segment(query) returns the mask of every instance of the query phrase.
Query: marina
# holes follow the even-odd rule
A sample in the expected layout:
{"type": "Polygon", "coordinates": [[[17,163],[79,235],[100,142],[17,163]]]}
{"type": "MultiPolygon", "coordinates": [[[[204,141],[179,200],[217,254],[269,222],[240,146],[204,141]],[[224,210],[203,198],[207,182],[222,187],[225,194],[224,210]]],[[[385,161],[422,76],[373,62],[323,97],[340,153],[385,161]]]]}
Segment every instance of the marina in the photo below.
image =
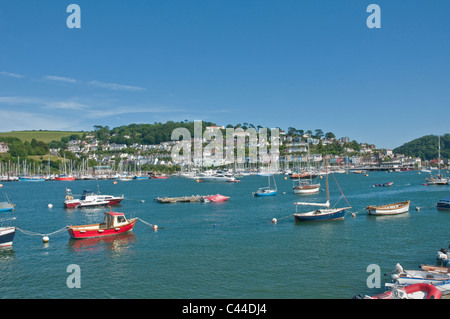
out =
{"type": "MultiPolygon", "coordinates": [[[[362,174],[334,174],[351,207],[342,220],[313,223],[308,222],[296,223],[294,217],[295,209],[293,203],[298,201],[325,202],[326,196],[324,188],[317,194],[303,195],[294,193],[291,180],[285,175],[274,175],[279,195],[257,198],[251,192],[267,183],[267,176],[244,176],[239,183],[199,183],[194,179],[170,176],[163,183],[151,179],[118,183],[108,180],[55,181],[40,183],[2,183],[11,201],[15,203],[15,210],[1,213],[5,218],[13,216],[16,230],[12,247],[0,250],[0,269],[3,275],[0,291],[3,298],[148,298],[193,298],[350,299],[356,294],[374,296],[383,292],[389,277],[382,277],[382,289],[367,288],[367,267],[372,264],[380,265],[381,273],[389,273],[395,264],[400,263],[406,269],[417,269],[420,264],[432,265],[437,263],[435,252],[440,247],[448,247],[447,228],[450,218],[448,212],[437,209],[436,203],[450,193],[449,186],[424,186],[424,176],[415,171],[390,173],[375,172],[366,176],[362,174]],[[123,213],[127,220],[140,219],[149,223],[136,222],[132,230],[112,236],[72,239],[66,227],[72,225],[91,225],[99,222],[110,209],[106,207],[84,210],[63,208],[64,189],[69,187],[73,190],[94,189],[98,185],[104,194],[124,194],[124,200],[112,210],[123,213]],[[404,199],[411,200],[411,205],[421,207],[420,211],[412,210],[408,213],[371,219],[365,208],[375,202],[399,202],[404,199]],[[187,206],[180,200],[170,205],[162,205],[154,198],[189,198],[189,202],[198,196],[186,196],[186,190],[195,194],[225,194],[229,199],[217,204],[208,204],[198,200],[187,206]],[[72,264],[78,264],[82,271],[82,289],[69,289],[66,285],[66,267],[72,264]],[[390,187],[373,188],[374,184],[387,175],[395,183],[390,187]],[[99,280],[106,271],[111,275],[108,281],[99,280]],[[157,231],[148,223],[160,225],[157,231]],[[116,289],[119,283],[123,284],[122,289],[116,289]],[[42,235],[49,238],[43,243],[42,235]]],[[[334,178],[330,176],[330,202],[334,203],[342,197],[334,182],[334,178]]]]}

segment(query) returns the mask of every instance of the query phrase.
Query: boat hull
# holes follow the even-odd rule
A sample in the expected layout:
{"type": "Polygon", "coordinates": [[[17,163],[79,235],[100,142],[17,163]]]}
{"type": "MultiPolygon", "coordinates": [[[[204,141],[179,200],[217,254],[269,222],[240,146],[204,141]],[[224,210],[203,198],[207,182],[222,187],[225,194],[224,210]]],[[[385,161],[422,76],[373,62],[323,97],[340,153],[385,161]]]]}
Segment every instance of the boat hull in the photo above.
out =
{"type": "Polygon", "coordinates": [[[367,299],[440,299],[442,295],[441,291],[433,285],[424,283],[417,283],[403,288],[402,287],[400,291],[404,290],[404,294],[399,294],[399,290],[395,289],[373,296],[367,299]]]}
{"type": "Polygon", "coordinates": [[[71,181],[75,180],[75,177],[71,176],[59,176],[55,177],[55,180],[58,181],[71,181]]]}
{"type": "Polygon", "coordinates": [[[273,196],[277,194],[277,190],[273,190],[273,191],[260,192],[256,192],[255,191],[254,196],[261,197],[269,196],[273,196]]]}
{"type": "Polygon", "coordinates": [[[67,226],[68,232],[71,238],[76,239],[94,238],[99,237],[112,236],[128,232],[132,230],[137,220],[137,218],[129,220],[131,221],[126,225],[118,227],[106,229],[101,229],[99,224],[87,225],[83,227],[77,226],[67,226]]]}
{"type": "Polygon", "coordinates": [[[369,215],[394,215],[401,214],[405,213],[409,211],[410,202],[408,201],[406,202],[398,203],[394,204],[379,206],[367,206],[366,208],[368,212],[369,215]]]}
{"type": "Polygon", "coordinates": [[[302,186],[294,187],[294,193],[299,194],[311,194],[318,193],[320,190],[320,185],[311,185],[309,186],[302,186]]]}
{"type": "Polygon", "coordinates": [[[320,209],[312,212],[302,213],[298,213],[294,214],[294,218],[296,222],[315,221],[325,221],[340,220],[344,219],[346,212],[347,208],[341,208],[337,209],[320,209]]]}
{"type": "Polygon", "coordinates": [[[15,227],[0,227],[0,247],[8,247],[12,246],[13,241],[15,234],[15,227]]]}

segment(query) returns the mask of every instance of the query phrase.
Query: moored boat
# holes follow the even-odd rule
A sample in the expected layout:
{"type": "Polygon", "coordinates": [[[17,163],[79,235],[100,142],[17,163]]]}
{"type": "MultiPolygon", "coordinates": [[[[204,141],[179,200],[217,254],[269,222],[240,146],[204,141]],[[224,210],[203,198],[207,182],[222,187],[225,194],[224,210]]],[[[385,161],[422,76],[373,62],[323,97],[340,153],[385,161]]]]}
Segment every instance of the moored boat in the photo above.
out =
{"type": "Polygon", "coordinates": [[[218,194],[214,195],[212,195],[204,197],[204,201],[215,202],[220,202],[227,201],[230,197],[218,194]]]}
{"type": "Polygon", "coordinates": [[[62,175],[55,176],[55,180],[58,181],[74,181],[75,179],[75,177],[71,175],[61,174],[62,175]]]}
{"type": "Polygon", "coordinates": [[[132,231],[133,228],[137,220],[137,218],[126,219],[123,213],[115,212],[110,211],[105,213],[105,217],[103,223],[85,225],[73,226],[67,226],[68,232],[71,238],[79,239],[108,236],[120,234],[127,232],[132,231]]]}
{"type": "Polygon", "coordinates": [[[450,274],[431,271],[419,270],[404,270],[402,266],[397,263],[395,269],[395,271],[391,273],[391,283],[387,283],[386,286],[391,286],[394,284],[402,286],[406,286],[419,283],[425,283],[435,285],[442,293],[447,294],[450,292],[450,285],[449,281],[450,277],[450,274]]]}
{"type": "Polygon", "coordinates": [[[433,285],[425,283],[419,283],[411,285],[404,287],[395,287],[388,291],[372,296],[365,296],[364,299],[440,299],[442,295],[441,291],[433,285]]]}
{"type": "Polygon", "coordinates": [[[111,206],[120,204],[123,199],[124,199],[124,195],[120,196],[104,195],[99,193],[97,194],[89,190],[84,190],[81,198],[76,200],[72,194],[71,190],[66,188],[66,194],[65,198],[64,203],[65,208],[81,208],[94,207],[111,206]]]}
{"type": "Polygon", "coordinates": [[[436,207],[440,210],[450,210],[450,195],[438,201],[436,207]]]}
{"type": "Polygon", "coordinates": [[[293,185],[293,189],[294,193],[299,194],[314,194],[319,192],[320,190],[320,183],[313,183],[305,181],[301,181],[299,180],[298,184],[294,186],[293,185]]]}
{"type": "Polygon", "coordinates": [[[259,197],[264,196],[273,196],[277,194],[277,188],[275,180],[274,175],[272,175],[273,178],[274,188],[271,187],[270,182],[270,175],[268,175],[268,186],[259,188],[257,191],[252,193],[254,197],[255,196],[259,197]]]}
{"type": "Polygon", "coordinates": [[[410,201],[408,201],[410,200],[391,204],[377,206],[373,206],[371,205],[366,207],[367,210],[369,215],[393,215],[405,213],[409,211],[410,201]]]}
{"type": "Polygon", "coordinates": [[[388,187],[392,186],[394,182],[385,182],[387,183],[378,184],[374,184],[374,187],[388,187]]]}
{"type": "Polygon", "coordinates": [[[18,181],[31,182],[38,182],[45,181],[45,179],[44,177],[36,176],[19,176],[18,179],[18,181]]]}
{"type": "Polygon", "coordinates": [[[13,211],[15,206],[16,205],[8,202],[0,202],[0,212],[11,211],[13,211]]]}
{"type": "Polygon", "coordinates": [[[327,199],[326,203],[320,203],[298,202],[294,203],[296,206],[296,212],[294,215],[295,222],[314,221],[325,221],[340,220],[345,218],[346,213],[348,209],[351,209],[351,207],[335,208],[330,208],[329,193],[328,171],[327,168],[327,161],[325,158],[326,176],[326,187],[327,199]],[[301,213],[297,212],[298,207],[303,205],[314,206],[318,206],[327,207],[322,209],[317,209],[313,211],[301,213]]]}
{"type": "Polygon", "coordinates": [[[0,247],[8,247],[12,246],[13,241],[15,234],[16,228],[14,227],[0,227],[0,247]]]}

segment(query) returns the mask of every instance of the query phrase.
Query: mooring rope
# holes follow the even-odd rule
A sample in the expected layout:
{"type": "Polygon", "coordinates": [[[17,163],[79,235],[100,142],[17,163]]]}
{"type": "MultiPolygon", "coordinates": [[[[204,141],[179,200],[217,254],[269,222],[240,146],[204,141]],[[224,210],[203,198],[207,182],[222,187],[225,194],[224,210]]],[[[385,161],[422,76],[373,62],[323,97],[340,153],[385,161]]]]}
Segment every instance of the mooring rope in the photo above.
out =
{"type": "Polygon", "coordinates": [[[30,231],[21,229],[18,227],[16,227],[16,229],[23,233],[27,235],[34,236],[47,236],[47,237],[58,233],[64,231],[62,230],[66,230],[66,227],[64,227],[56,231],[50,233],[44,234],[30,231]]]}

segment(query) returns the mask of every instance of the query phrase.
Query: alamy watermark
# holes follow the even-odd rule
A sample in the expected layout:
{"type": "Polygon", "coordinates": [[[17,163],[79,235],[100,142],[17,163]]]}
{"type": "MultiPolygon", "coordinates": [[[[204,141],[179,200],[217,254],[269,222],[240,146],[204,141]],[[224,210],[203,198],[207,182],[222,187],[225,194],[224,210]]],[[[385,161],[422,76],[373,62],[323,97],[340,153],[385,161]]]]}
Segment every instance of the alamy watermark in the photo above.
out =
{"type": "Polygon", "coordinates": [[[194,137],[187,128],[176,128],[171,135],[171,139],[177,142],[172,149],[171,153],[172,161],[176,164],[182,164],[198,166],[219,166],[237,163],[263,164],[273,168],[277,166],[279,158],[279,149],[280,141],[278,128],[271,128],[269,138],[267,128],[260,128],[258,131],[252,127],[246,129],[240,128],[231,128],[207,127],[203,133],[202,121],[194,121],[194,137]],[[223,135],[222,131],[225,131],[225,140],[223,135]]]}

